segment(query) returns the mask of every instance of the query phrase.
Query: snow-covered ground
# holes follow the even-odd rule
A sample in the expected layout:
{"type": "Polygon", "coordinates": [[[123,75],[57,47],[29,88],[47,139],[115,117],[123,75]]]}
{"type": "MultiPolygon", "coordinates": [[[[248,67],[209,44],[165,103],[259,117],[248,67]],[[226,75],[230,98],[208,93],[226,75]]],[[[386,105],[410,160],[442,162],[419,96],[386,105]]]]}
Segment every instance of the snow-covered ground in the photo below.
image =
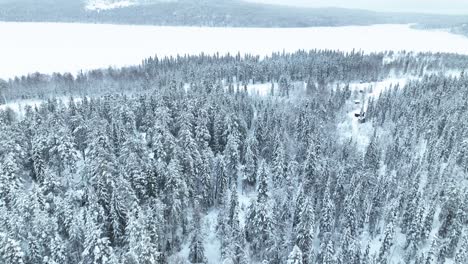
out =
{"type": "MultiPolygon", "coordinates": [[[[205,256],[207,259],[208,264],[216,264],[221,263],[221,245],[220,241],[217,236],[216,230],[217,220],[219,210],[210,210],[202,219],[202,234],[204,238],[203,244],[205,251],[205,256]]],[[[182,249],[177,253],[170,257],[169,263],[187,263],[185,262],[180,262],[188,259],[190,251],[190,238],[182,245],[182,249]]]]}
{"type": "Polygon", "coordinates": [[[24,108],[27,106],[36,107],[34,106],[38,106],[44,101],[40,99],[28,99],[26,100],[18,100],[13,102],[9,102],[6,104],[0,104],[0,110],[10,109],[19,114],[21,114],[24,112],[24,108]]]}
{"type": "MultiPolygon", "coordinates": [[[[40,107],[43,102],[44,104],[45,100],[43,99],[20,99],[22,100],[17,100],[9,102],[5,104],[0,104],[0,110],[4,110],[9,109],[13,110],[19,117],[23,117],[25,113],[27,105],[33,108],[36,107],[40,107]]],[[[62,96],[63,97],[59,97],[55,98],[55,99],[64,104],[68,105],[70,102],[70,97],[62,96]]],[[[76,103],[81,102],[82,98],[77,97],[72,99],[76,103]]]]}
{"type": "Polygon", "coordinates": [[[214,264],[221,263],[221,244],[216,234],[216,229],[218,213],[218,210],[211,210],[204,218],[204,235],[205,239],[204,243],[205,251],[205,255],[207,259],[209,264],[214,264]]]}
{"type": "MultiPolygon", "coordinates": [[[[265,96],[271,93],[272,85],[272,83],[258,83],[254,84],[248,84],[247,87],[248,92],[252,95],[256,95],[265,96]]],[[[276,82],[275,84],[273,84],[275,89],[277,89],[278,85],[276,82]]]]}
{"type": "Polygon", "coordinates": [[[136,4],[136,2],[134,1],[122,0],[122,1],[102,0],[91,0],[89,1],[88,1],[85,7],[87,10],[96,11],[113,9],[131,6],[136,4]]]}
{"type": "MultiPolygon", "coordinates": [[[[364,123],[359,123],[359,119],[355,117],[355,113],[367,112],[368,103],[370,98],[377,99],[384,90],[398,86],[402,89],[408,82],[421,80],[421,77],[413,76],[402,76],[398,77],[390,77],[378,82],[367,82],[363,83],[357,82],[348,84],[352,93],[352,97],[345,107],[346,115],[338,125],[338,131],[341,136],[341,140],[347,141],[352,138],[353,140],[362,151],[369,143],[374,131],[374,128],[372,124],[368,122],[364,123]]],[[[461,75],[462,70],[448,70],[443,72],[444,75],[448,77],[457,77],[461,75]]],[[[427,72],[424,74],[440,74],[440,72],[427,72]]],[[[344,87],[345,83],[340,85],[344,87]]]]}
{"type": "Polygon", "coordinates": [[[342,122],[338,124],[338,131],[341,136],[341,139],[345,142],[352,138],[353,140],[362,151],[369,143],[374,131],[372,124],[368,122],[361,124],[355,116],[355,113],[366,112],[368,102],[369,98],[376,98],[386,89],[397,86],[402,87],[409,81],[418,79],[417,77],[411,76],[401,78],[388,78],[378,82],[366,83],[350,83],[350,89],[353,93],[352,97],[345,108],[347,112],[342,122]]]}
{"type": "Polygon", "coordinates": [[[348,51],[355,49],[367,52],[393,50],[452,52],[468,54],[468,38],[441,31],[427,31],[411,29],[408,25],[385,25],[333,27],[299,28],[217,28],[195,27],[171,27],[60,23],[30,23],[0,22],[0,78],[9,78],[34,72],[69,72],[74,73],[83,70],[113,66],[121,66],[139,64],[145,58],[156,55],[160,56],[168,56],[180,54],[218,53],[250,53],[262,56],[281,51],[291,52],[301,49],[330,49],[348,51]]]}
{"type": "Polygon", "coordinates": [[[179,0],[86,0],[84,8],[89,11],[96,11],[98,12],[104,10],[109,10],[118,8],[122,8],[131,6],[148,4],[160,2],[174,2],[179,0]]]}

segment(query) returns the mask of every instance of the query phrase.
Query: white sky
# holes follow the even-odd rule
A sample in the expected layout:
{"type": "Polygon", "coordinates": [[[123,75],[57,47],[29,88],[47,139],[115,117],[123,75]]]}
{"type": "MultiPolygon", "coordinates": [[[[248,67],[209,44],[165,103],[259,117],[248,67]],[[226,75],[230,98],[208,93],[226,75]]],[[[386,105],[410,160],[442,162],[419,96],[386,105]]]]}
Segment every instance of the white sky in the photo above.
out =
{"type": "Polygon", "coordinates": [[[464,14],[468,15],[468,0],[245,0],[252,2],[267,3],[297,6],[316,7],[332,7],[355,8],[379,11],[398,12],[412,12],[456,14],[464,14]]]}

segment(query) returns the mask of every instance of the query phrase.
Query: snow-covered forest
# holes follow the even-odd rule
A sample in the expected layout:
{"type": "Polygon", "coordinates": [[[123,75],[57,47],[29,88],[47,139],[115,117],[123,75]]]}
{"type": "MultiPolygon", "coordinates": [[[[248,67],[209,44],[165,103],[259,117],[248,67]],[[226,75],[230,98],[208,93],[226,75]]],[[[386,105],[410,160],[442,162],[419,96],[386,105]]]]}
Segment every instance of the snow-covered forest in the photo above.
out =
{"type": "Polygon", "coordinates": [[[60,264],[65,263],[126,263],[130,264],[175,263],[350,264],[395,263],[427,264],[438,263],[468,264],[468,76],[463,72],[468,65],[468,55],[396,52],[373,53],[325,51],[314,50],[274,54],[263,59],[252,55],[207,55],[146,59],[141,65],[117,69],[102,69],[77,74],[31,75],[0,82],[0,251],[0,263],[60,264]]]}

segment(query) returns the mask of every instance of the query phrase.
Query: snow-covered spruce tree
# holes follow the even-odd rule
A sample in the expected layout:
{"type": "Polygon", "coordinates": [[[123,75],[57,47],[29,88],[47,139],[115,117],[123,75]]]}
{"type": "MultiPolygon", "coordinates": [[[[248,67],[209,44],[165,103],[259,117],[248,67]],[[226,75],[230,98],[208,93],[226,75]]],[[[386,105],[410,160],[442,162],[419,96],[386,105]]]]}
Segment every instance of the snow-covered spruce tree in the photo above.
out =
{"type": "Polygon", "coordinates": [[[65,263],[68,261],[67,258],[67,254],[66,250],[67,250],[66,244],[64,239],[61,238],[59,234],[56,234],[55,238],[53,238],[51,242],[50,249],[51,253],[50,260],[53,263],[65,263]]]}
{"type": "Polygon", "coordinates": [[[78,159],[78,152],[70,135],[70,131],[63,129],[59,131],[50,138],[49,146],[52,146],[48,149],[49,163],[50,167],[54,168],[55,172],[59,178],[62,178],[62,174],[67,170],[70,173],[74,172],[75,168],[75,164],[78,159]]]}
{"type": "Polygon", "coordinates": [[[42,183],[44,179],[46,167],[46,162],[44,159],[44,157],[47,151],[46,146],[47,146],[47,142],[43,135],[42,135],[35,137],[32,142],[32,150],[31,157],[33,165],[34,173],[34,178],[40,183],[42,183]]]}
{"type": "Polygon", "coordinates": [[[86,173],[87,183],[90,184],[89,195],[93,195],[98,199],[98,203],[103,207],[105,212],[108,211],[111,192],[109,183],[111,182],[112,178],[116,173],[115,157],[112,153],[108,138],[102,132],[98,132],[91,144],[93,150],[88,153],[90,162],[87,164],[86,173]]]}
{"type": "Polygon", "coordinates": [[[432,264],[437,263],[437,257],[439,252],[438,241],[438,237],[436,236],[435,235],[432,239],[431,245],[429,250],[426,255],[426,257],[424,261],[424,264],[432,264]]]}
{"type": "Polygon", "coordinates": [[[224,156],[219,155],[215,157],[214,164],[213,176],[214,182],[213,199],[215,203],[216,204],[221,205],[219,204],[224,204],[228,189],[229,189],[229,179],[227,173],[226,165],[224,160],[224,156]]]}
{"type": "Polygon", "coordinates": [[[454,260],[456,264],[460,264],[468,262],[468,234],[465,228],[465,232],[458,250],[457,252],[454,260]]]}
{"type": "Polygon", "coordinates": [[[317,92],[317,87],[315,83],[315,80],[311,77],[309,77],[307,81],[306,87],[306,91],[307,95],[311,96],[316,94],[317,92]]]}
{"type": "Polygon", "coordinates": [[[322,263],[327,264],[334,264],[336,263],[336,259],[334,245],[333,241],[330,238],[327,243],[325,248],[325,252],[322,252],[322,263]]]}
{"type": "Polygon", "coordinates": [[[1,233],[0,233],[0,260],[4,263],[10,263],[21,264],[25,263],[24,260],[25,255],[24,254],[22,250],[19,242],[9,238],[5,234],[1,233]]]}
{"type": "Polygon", "coordinates": [[[321,211],[320,223],[320,234],[319,232],[320,237],[325,236],[331,235],[333,231],[335,224],[335,206],[331,197],[329,183],[327,183],[326,188],[324,195],[323,200],[321,211]]]}
{"type": "MultiPolygon", "coordinates": [[[[408,251],[407,257],[411,258],[414,257],[417,250],[417,248],[420,244],[422,239],[423,221],[423,217],[424,209],[422,206],[418,206],[416,215],[411,223],[407,233],[407,238],[405,247],[407,248],[407,253],[408,251]]],[[[418,204],[420,205],[419,201],[418,204]]]]}
{"type": "Polygon", "coordinates": [[[126,236],[125,231],[126,226],[128,223],[128,214],[129,216],[133,204],[137,199],[129,182],[120,174],[113,178],[110,184],[112,189],[110,200],[110,211],[109,213],[111,221],[110,226],[111,224],[112,235],[109,237],[114,245],[123,245],[126,236]]]}
{"type": "Polygon", "coordinates": [[[292,86],[289,79],[285,76],[284,75],[280,77],[278,85],[279,87],[279,96],[285,97],[289,97],[290,92],[292,88],[291,86],[292,86]]]}
{"type": "Polygon", "coordinates": [[[371,139],[370,143],[367,147],[364,158],[364,166],[368,169],[374,172],[375,172],[379,169],[380,165],[380,152],[379,147],[377,142],[378,138],[376,132],[374,132],[374,134],[371,139]]]}
{"type": "Polygon", "coordinates": [[[112,263],[111,261],[113,258],[113,251],[108,237],[106,237],[103,231],[102,224],[98,224],[97,216],[98,212],[88,212],[87,217],[86,223],[87,227],[84,245],[84,250],[82,253],[82,259],[81,263],[84,264],[92,263],[99,264],[105,264],[112,263]]]}
{"type": "Polygon", "coordinates": [[[226,167],[226,171],[228,179],[228,184],[230,185],[236,182],[239,170],[239,164],[240,158],[239,147],[238,143],[239,139],[237,138],[236,133],[235,133],[228,135],[228,139],[226,147],[224,151],[224,155],[226,167]]]}
{"type": "Polygon", "coordinates": [[[167,226],[167,230],[169,234],[167,247],[171,250],[177,249],[180,245],[179,239],[177,233],[178,230],[184,222],[186,211],[188,191],[186,183],[183,177],[182,170],[178,159],[175,156],[171,161],[167,168],[166,181],[164,191],[164,197],[163,201],[166,205],[165,210],[165,217],[169,224],[167,226]]]}
{"type": "Polygon", "coordinates": [[[138,204],[134,203],[132,206],[132,210],[129,214],[128,224],[126,228],[126,232],[128,239],[128,250],[126,256],[126,263],[151,264],[157,263],[159,257],[159,253],[155,244],[151,240],[150,234],[148,228],[148,220],[145,214],[140,208],[138,204]]]}
{"type": "Polygon", "coordinates": [[[214,116],[212,131],[212,140],[211,144],[213,149],[215,153],[218,153],[223,152],[227,141],[227,139],[224,134],[226,123],[225,125],[225,120],[223,114],[226,114],[224,113],[219,111],[215,113],[214,112],[214,116]]]}
{"type": "Polygon", "coordinates": [[[22,179],[20,174],[20,170],[13,154],[7,154],[4,160],[0,162],[0,199],[2,199],[4,204],[7,208],[12,208],[15,204],[19,194],[22,187],[22,179]]]}
{"type": "Polygon", "coordinates": [[[121,149],[119,153],[119,161],[121,165],[120,171],[122,171],[125,179],[129,182],[137,198],[141,200],[145,200],[148,199],[148,195],[150,183],[150,173],[151,169],[149,165],[150,163],[149,154],[143,146],[144,144],[137,134],[125,134],[126,140],[120,144],[121,149]]]}
{"type": "Polygon", "coordinates": [[[212,151],[206,144],[200,153],[201,155],[201,161],[198,165],[197,171],[199,171],[199,175],[196,179],[196,189],[198,194],[201,198],[201,205],[208,208],[214,205],[215,201],[213,197],[214,186],[213,181],[213,164],[214,156],[212,151]]]}
{"type": "Polygon", "coordinates": [[[279,136],[277,136],[275,140],[276,141],[275,143],[276,147],[273,155],[272,174],[273,180],[273,184],[274,188],[283,187],[284,187],[285,183],[284,183],[286,176],[287,164],[284,147],[279,136]]]}
{"type": "Polygon", "coordinates": [[[462,225],[463,217],[463,213],[461,209],[459,207],[451,225],[448,237],[443,242],[443,243],[440,248],[439,259],[441,261],[447,258],[453,258],[456,252],[456,249],[458,245],[462,235],[463,229],[463,223],[462,225]]]}
{"type": "Polygon", "coordinates": [[[229,212],[227,222],[227,224],[231,226],[232,229],[238,229],[240,228],[239,219],[239,200],[237,190],[237,186],[235,185],[234,184],[231,190],[231,195],[229,205],[229,212]]]}
{"type": "Polygon", "coordinates": [[[249,137],[249,138],[246,145],[245,164],[244,172],[245,178],[243,179],[244,185],[249,186],[253,186],[256,184],[258,167],[257,169],[257,158],[255,149],[256,145],[254,142],[255,138],[253,137],[249,137]]]}
{"type": "Polygon", "coordinates": [[[433,228],[433,224],[435,212],[435,209],[433,204],[430,204],[426,210],[426,214],[423,221],[422,225],[423,225],[421,233],[421,238],[423,241],[427,241],[428,238],[429,240],[430,232],[431,232],[433,228]]]}
{"type": "Polygon", "coordinates": [[[254,205],[253,210],[246,220],[246,227],[248,234],[248,238],[251,244],[253,254],[259,259],[269,259],[269,251],[273,245],[273,221],[271,213],[271,204],[269,187],[270,175],[266,162],[262,160],[259,166],[258,178],[257,198],[254,205]]]}
{"type": "Polygon", "coordinates": [[[410,227],[413,223],[418,221],[420,219],[416,219],[418,216],[417,212],[420,205],[419,189],[420,175],[416,174],[414,178],[411,186],[406,198],[407,202],[406,207],[403,214],[403,219],[402,232],[406,233],[410,227]]]}
{"type": "Polygon", "coordinates": [[[317,187],[316,184],[317,179],[321,176],[320,158],[317,150],[318,148],[315,140],[311,138],[309,146],[307,150],[306,159],[303,164],[303,186],[305,194],[313,194],[317,187]]]}
{"type": "Polygon", "coordinates": [[[340,250],[337,258],[339,263],[354,263],[355,261],[359,261],[359,257],[355,259],[356,255],[356,251],[354,238],[351,236],[351,232],[349,228],[346,228],[340,240],[341,244],[340,246],[340,250]]]}
{"type": "Polygon", "coordinates": [[[287,261],[287,264],[303,264],[303,258],[302,253],[299,247],[298,246],[294,246],[293,250],[290,254],[287,261]]]}
{"type": "Polygon", "coordinates": [[[180,128],[178,134],[178,141],[180,148],[177,148],[178,152],[174,155],[178,155],[180,158],[180,162],[183,174],[186,178],[186,183],[189,196],[193,196],[195,189],[196,175],[198,175],[197,164],[201,164],[201,157],[196,143],[193,134],[193,114],[191,114],[189,110],[185,110],[180,118],[179,123],[180,128]]]}
{"type": "Polygon", "coordinates": [[[195,139],[200,148],[204,148],[208,147],[209,143],[211,140],[211,136],[210,132],[208,128],[209,122],[209,118],[207,110],[202,108],[198,112],[198,114],[196,118],[195,127],[194,129],[195,139]]]}
{"type": "Polygon", "coordinates": [[[205,256],[205,251],[202,237],[200,227],[196,227],[196,228],[192,237],[190,245],[189,259],[190,263],[197,264],[203,264],[207,263],[207,260],[205,256]]]}
{"type": "MultiPolygon", "coordinates": [[[[169,130],[168,126],[164,126],[164,125],[160,123],[156,123],[149,131],[147,136],[149,137],[148,139],[150,146],[152,152],[155,160],[159,160],[167,163],[170,159],[172,153],[175,147],[175,142],[176,140],[173,134],[169,130]]],[[[155,113],[158,114],[165,114],[163,113],[155,113]]]]}
{"type": "Polygon", "coordinates": [[[379,250],[378,257],[377,259],[378,263],[384,263],[382,264],[388,263],[391,252],[391,250],[394,244],[394,225],[393,221],[392,221],[388,223],[383,237],[382,244],[379,250]]]}
{"type": "Polygon", "coordinates": [[[295,230],[296,240],[295,238],[296,246],[300,249],[303,256],[303,263],[312,263],[313,251],[313,244],[314,234],[315,220],[314,209],[312,203],[308,197],[304,203],[298,217],[300,222],[296,225],[295,230]]]}
{"type": "Polygon", "coordinates": [[[231,261],[236,264],[239,263],[248,263],[248,253],[246,249],[245,233],[242,228],[240,224],[239,213],[239,204],[237,190],[237,186],[233,185],[226,212],[223,210],[219,217],[220,217],[218,225],[218,235],[220,235],[221,245],[222,248],[221,251],[224,261],[231,261]]]}

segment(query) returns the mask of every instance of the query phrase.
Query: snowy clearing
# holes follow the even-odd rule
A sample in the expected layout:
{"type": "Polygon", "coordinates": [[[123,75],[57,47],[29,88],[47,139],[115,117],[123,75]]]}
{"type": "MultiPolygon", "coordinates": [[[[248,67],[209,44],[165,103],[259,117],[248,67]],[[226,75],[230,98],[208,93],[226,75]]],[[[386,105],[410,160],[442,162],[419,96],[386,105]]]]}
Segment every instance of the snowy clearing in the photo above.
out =
{"type": "Polygon", "coordinates": [[[216,209],[207,214],[204,218],[204,233],[205,239],[204,243],[205,249],[205,256],[207,257],[208,263],[212,264],[216,264],[221,262],[222,257],[221,256],[221,244],[219,240],[216,235],[216,229],[218,213],[219,213],[216,209]]]}
{"type": "Polygon", "coordinates": [[[10,109],[19,114],[22,115],[26,106],[30,106],[32,107],[39,106],[42,102],[43,104],[44,100],[38,99],[28,99],[24,100],[16,100],[12,102],[8,102],[7,104],[1,104],[0,106],[0,110],[3,110],[10,109]]]}
{"type": "MultiPolygon", "coordinates": [[[[202,222],[202,233],[204,238],[203,244],[205,249],[205,255],[207,259],[207,264],[216,264],[221,263],[221,244],[217,236],[216,227],[219,210],[212,210],[203,217],[202,222]]],[[[188,259],[190,251],[190,245],[189,241],[183,245],[181,250],[172,256],[171,255],[169,263],[187,263],[183,261],[188,259]]],[[[189,237],[193,236],[191,234],[189,237]]]]}
{"type": "Polygon", "coordinates": [[[349,83],[350,89],[353,93],[352,97],[345,109],[347,112],[346,116],[342,122],[338,124],[338,130],[341,135],[342,140],[345,142],[352,138],[356,142],[358,147],[363,151],[370,141],[370,138],[374,132],[374,128],[371,123],[368,122],[360,124],[354,113],[366,112],[369,98],[378,98],[381,93],[386,89],[397,86],[403,87],[408,81],[419,79],[413,76],[409,76],[404,78],[389,78],[378,82],[366,83],[349,83]]]}
{"type": "MultiPolygon", "coordinates": [[[[18,115],[18,117],[23,117],[28,106],[33,108],[36,107],[40,107],[43,103],[47,101],[47,99],[42,99],[36,98],[38,99],[30,99],[16,100],[9,102],[5,104],[0,104],[0,110],[3,110],[10,109],[18,115]]],[[[71,97],[63,96],[59,97],[53,98],[54,100],[58,100],[59,103],[67,105],[70,103],[71,97]]],[[[76,97],[74,97],[73,100],[76,104],[82,101],[82,98],[76,97]]]]}
{"type": "Polygon", "coordinates": [[[350,51],[354,49],[368,52],[394,50],[449,52],[468,54],[468,38],[441,31],[425,31],[412,29],[407,25],[386,25],[306,28],[219,28],[140,26],[93,24],[53,23],[32,23],[0,22],[0,35],[3,36],[0,45],[0,78],[9,78],[35,72],[49,73],[56,72],[68,72],[75,73],[79,71],[112,66],[122,66],[140,64],[142,59],[152,56],[174,56],[178,54],[221,53],[250,53],[262,56],[281,51],[292,52],[302,49],[328,49],[350,51]]]}

